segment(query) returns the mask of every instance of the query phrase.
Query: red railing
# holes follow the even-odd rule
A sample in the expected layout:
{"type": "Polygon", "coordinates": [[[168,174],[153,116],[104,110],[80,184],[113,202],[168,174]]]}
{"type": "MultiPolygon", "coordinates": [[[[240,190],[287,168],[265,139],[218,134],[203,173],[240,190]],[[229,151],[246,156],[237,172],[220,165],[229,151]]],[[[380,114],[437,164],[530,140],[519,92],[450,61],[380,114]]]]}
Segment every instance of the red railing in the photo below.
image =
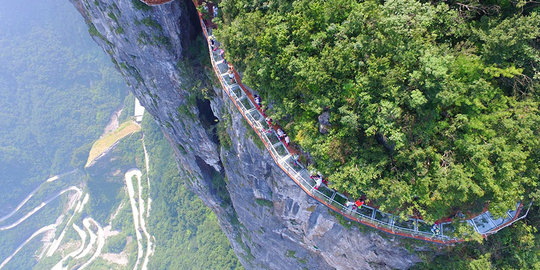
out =
{"type": "Polygon", "coordinates": [[[139,0],[141,1],[148,5],[158,5],[166,3],[173,1],[174,0],[139,0]]]}

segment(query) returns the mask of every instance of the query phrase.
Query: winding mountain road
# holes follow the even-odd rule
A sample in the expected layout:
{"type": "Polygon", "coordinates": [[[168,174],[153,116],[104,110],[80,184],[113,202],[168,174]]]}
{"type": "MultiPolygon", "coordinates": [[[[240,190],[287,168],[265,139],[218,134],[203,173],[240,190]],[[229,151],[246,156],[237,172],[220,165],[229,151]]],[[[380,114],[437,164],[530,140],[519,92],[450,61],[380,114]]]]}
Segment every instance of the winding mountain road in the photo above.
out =
{"type": "Polygon", "coordinates": [[[134,224],[138,248],[136,264],[135,263],[134,269],[137,269],[144,252],[142,245],[142,236],[140,232],[139,215],[139,211],[137,207],[137,204],[134,197],[135,196],[135,192],[133,187],[132,178],[134,176],[140,181],[142,174],[139,169],[132,169],[127,171],[125,175],[125,179],[128,191],[129,198],[132,211],[133,220],[133,224],[134,224]]]}
{"type": "MultiPolygon", "coordinates": [[[[154,253],[151,237],[146,228],[146,224],[144,216],[145,209],[144,208],[144,201],[142,198],[142,192],[141,181],[139,178],[139,201],[141,225],[144,234],[147,239],[147,248],[145,256],[142,267],[142,270],[146,270],[149,261],[149,257],[154,253]]],[[[144,134],[142,140],[142,144],[145,158],[145,162],[147,186],[148,191],[147,193],[148,197],[147,199],[146,218],[150,217],[151,205],[150,189],[149,168],[149,157],[144,141],[144,134]]]]}
{"type": "Polygon", "coordinates": [[[90,223],[93,223],[97,228],[97,233],[95,234],[92,233],[97,240],[97,244],[96,249],[92,257],[79,268],[77,269],[81,270],[84,269],[90,265],[95,259],[99,257],[103,248],[105,244],[105,237],[103,229],[100,224],[93,219],[91,218],[84,218],[83,223],[84,227],[90,232],[92,232],[90,223]]]}
{"type": "Polygon", "coordinates": [[[43,227],[35,232],[28,238],[22,243],[18,246],[16,250],[9,256],[0,264],[0,269],[1,269],[30,241],[37,236],[41,234],[51,230],[55,230],[57,224],[51,224],[44,227],[43,227]]]}
{"type": "Polygon", "coordinates": [[[152,239],[146,228],[145,218],[145,212],[144,201],[142,198],[142,187],[141,182],[142,172],[138,169],[132,169],[127,171],[125,175],[125,179],[128,191],[129,198],[132,211],[133,219],[137,241],[138,248],[137,259],[134,269],[138,269],[138,268],[142,258],[143,260],[141,269],[145,270],[147,267],[149,256],[153,253],[152,246],[153,244],[151,240],[152,239]],[[134,175],[137,180],[138,185],[138,189],[137,200],[135,198],[136,195],[135,192],[132,179],[134,175]],[[144,241],[141,231],[146,239],[146,253],[143,249],[142,241],[144,241]]]}
{"type": "Polygon", "coordinates": [[[0,231],[8,230],[13,228],[17,226],[24,221],[40,210],[48,204],[63,194],[67,192],[74,191],[78,193],[79,197],[83,194],[80,188],[73,186],[70,187],[65,189],[59,192],[54,196],[43,202],[21,218],[12,224],[0,227],[0,231]]]}
{"type": "Polygon", "coordinates": [[[67,175],[72,174],[76,172],[76,170],[72,170],[72,171],[58,175],[53,176],[49,178],[43,182],[32,191],[18,204],[16,208],[9,213],[0,218],[0,223],[9,218],[12,216],[24,206],[35,194],[44,184],[53,182],[67,175]]]}
{"type": "Polygon", "coordinates": [[[78,249],[68,254],[59,261],[51,270],[61,270],[66,269],[68,268],[63,268],[63,265],[66,260],[72,257],[76,256],[82,252],[85,246],[86,240],[86,235],[85,231],[75,224],[71,225],[78,234],[81,239],[82,243],[78,249]]]}
{"type": "Polygon", "coordinates": [[[71,222],[77,213],[79,213],[84,205],[84,203],[85,199],[87,201],[89,196],[87,193],[82,201],[81,199],[81,195],[83,194],[79,194],[76,196],[78,197],[73,200],[69,206],[69,209],[71,209],[75,206],[73,210],[73,212],[68,220],[64,226],[63,230],[58,238],[54,239],[51,245],[48,249],[46,255],[48,257],[52,256],[56,250],[57,250],[61,243],[71,222]]]}

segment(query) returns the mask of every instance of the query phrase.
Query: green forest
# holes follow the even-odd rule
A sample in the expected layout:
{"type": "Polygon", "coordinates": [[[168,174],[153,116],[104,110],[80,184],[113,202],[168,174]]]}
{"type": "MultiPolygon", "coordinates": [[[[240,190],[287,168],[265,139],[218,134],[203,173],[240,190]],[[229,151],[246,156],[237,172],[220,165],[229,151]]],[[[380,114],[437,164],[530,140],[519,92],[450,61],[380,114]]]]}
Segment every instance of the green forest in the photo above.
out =
{"type": "Polygon", "coordinates": [[[2,187],[0,205],[4,206],[0,212],[8,210],[32,189],[50,176],[63,173],[83,166],[93,141],[99,137],[114,110],[119,108],[127,91],[124,83],[107,56],[90,38],[85,23],[70,3],[65,1],[25,1],[12,1],[4,3],[0,13],[0,93],[0,176],[2,187]]]}
{"type": "Polygon", "coordinates": [[[267,113],[281,124],[299,149],[304,150],[309,164],[329,178],[330,186],[355,198],[362,196],[382,209],[403,215],[418,215],[429,221],[455,215],[459,210],[465,214],[479,212],[487,205],[494,214],[501,214],[514,207],[516,202],[538,197],[540,121],[539,106],[539,53],[540,19],[538,3],[523,1],[436,1],[392,0],[388,1],[314,0],[285,1],[221,0],[215,35],[225,48],[226,58],[242,72],[244,82],[260,93],[267,113]],[[330,124],[325,134],[320,132],[318,118],[324,111],[330,114],[330,124]]]}

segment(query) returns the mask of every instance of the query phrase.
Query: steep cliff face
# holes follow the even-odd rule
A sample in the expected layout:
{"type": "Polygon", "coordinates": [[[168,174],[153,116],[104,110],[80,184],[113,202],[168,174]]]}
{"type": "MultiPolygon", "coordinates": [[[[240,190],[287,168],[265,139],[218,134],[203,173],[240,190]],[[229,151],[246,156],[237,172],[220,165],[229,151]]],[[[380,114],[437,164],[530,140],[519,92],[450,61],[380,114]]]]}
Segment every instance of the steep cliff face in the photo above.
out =
{"type": "Polygon", "coordinates": [[[328,209],[306,195],[275,163],[250,130],[240,114],[216,84],[209,68],[201,64],[196,53],[203,45],[196,40],[200,33],[194,7],[189,0],[177,0],[167,4],[146,8],[139,6],[135,7],[132,0],[71,0],[88,22],[90,31],[97,43],[109,53],[137,97],[148,111],[161,126],[175,151],[180,172],[189,182],[192,188],[217,215],[222,228],[243,265],[248,269],[366,269],[407,268],[420,260],[399,245],[399,241],[389,236],[382,237],[379,233],[356,226],[346,229],[328,209]],[[221,143],[215,133],[215,123],[219,119],[226,128],[227,143],[221,143]],[[199,89],[212,89],[206,92],[199,89]],[[206,96],[210,102],[201,97],[206,96]]]}

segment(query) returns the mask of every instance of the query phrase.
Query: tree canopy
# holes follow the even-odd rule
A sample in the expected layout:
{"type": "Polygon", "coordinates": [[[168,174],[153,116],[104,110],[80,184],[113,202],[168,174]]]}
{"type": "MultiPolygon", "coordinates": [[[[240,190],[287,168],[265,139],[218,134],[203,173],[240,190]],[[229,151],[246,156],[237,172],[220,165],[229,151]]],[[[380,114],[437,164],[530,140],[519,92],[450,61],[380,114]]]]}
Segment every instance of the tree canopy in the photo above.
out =
{"type": "Polygon", "coordinates": [[[420,214],[427,220],[434,220],[453,214],[457,210],[479,211],[487,202],[494,213],[504,213],[537,187],[539,171],[539,54],[540,18],[537,6],[527,2],[491,1],[486,4],[475,0],[435,2],[408,0],[369,1],[333,0],[262,1],[242,0],[221,0],[220,5],[222,13],[215,34],[226,50],[228,60],[242,71],[245,83],[260,92],[268,113],[280,122],[294,142],[311,156],[314,166],[329,178],[331,187],[355,197],[364,196],[384,210],[396,210],[407,215],[420,214]],[[328,134],[319,134],[317,117],[324,111],[329,111],[331,127],[328,134]]]}

